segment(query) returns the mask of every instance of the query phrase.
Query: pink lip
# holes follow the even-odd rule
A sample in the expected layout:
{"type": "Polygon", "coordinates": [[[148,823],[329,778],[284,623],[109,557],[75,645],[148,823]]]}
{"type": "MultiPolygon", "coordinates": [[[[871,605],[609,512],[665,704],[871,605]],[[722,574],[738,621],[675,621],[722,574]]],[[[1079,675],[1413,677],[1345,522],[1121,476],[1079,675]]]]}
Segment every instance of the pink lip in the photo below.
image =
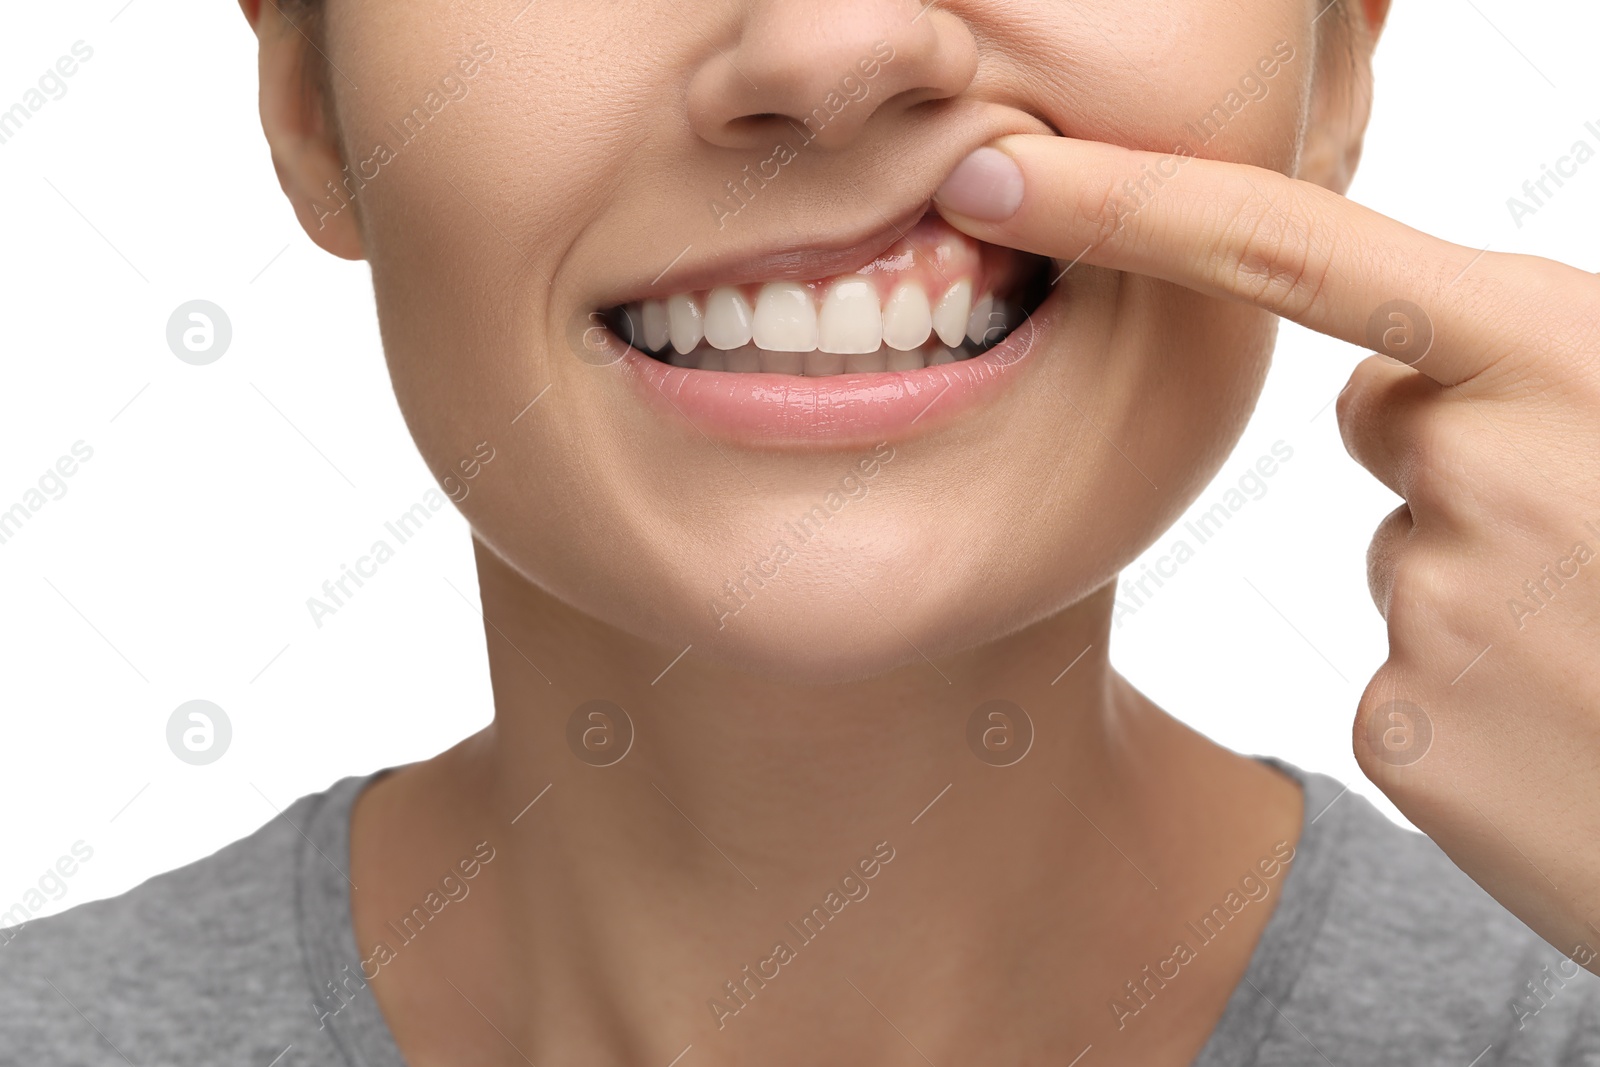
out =
{"type": "Polygon", "coordinates": [[[613,337],[607,341],[619,350],[617,365],[648,405],[671,420],[687,421],[703,435],[745,447],[851,447],[901,439],[915,432],[925,432],[994,399],[1018,378],[1042,335],[1048,334],[1059,294],[1055,293],[996,347],[970,359],[911,371],[878,372],[817,377],[756,373],[730,373],[675,367],[654,359],[613,337]]]}

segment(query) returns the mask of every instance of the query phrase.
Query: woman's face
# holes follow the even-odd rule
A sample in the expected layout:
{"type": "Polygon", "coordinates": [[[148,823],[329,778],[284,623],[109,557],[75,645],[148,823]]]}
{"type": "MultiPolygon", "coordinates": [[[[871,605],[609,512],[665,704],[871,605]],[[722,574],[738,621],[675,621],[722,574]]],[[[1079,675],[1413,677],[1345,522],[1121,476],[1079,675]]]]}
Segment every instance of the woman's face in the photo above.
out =
{"type": "MultiPolygon", "coordinates": [[[[528,579],[583,612],[658,644],[771,676],[838,682],[994,640],[1073,604],[1109,581],[1190,503],[1230,451],[1259,393],[1274,334],[1270,316],[1148,279],[1092,268],[1063,269],[956,235],[927,210],[933,191],[968,152],[1003,133],[1057,133],[1171,154],[1177,181],[1185,152],[1294,173],[1306,137],[1320,3],[1276,0],[939,0],[748,0],[393,3],[331,0],[324,41],[349,180],[315,211],[324,226],[358,220],[397,396],[422,453],[486,544],[528,579]]],[[[1160,191],[1155,179],[1122,197],[1127,210],[1160,191]]]]}

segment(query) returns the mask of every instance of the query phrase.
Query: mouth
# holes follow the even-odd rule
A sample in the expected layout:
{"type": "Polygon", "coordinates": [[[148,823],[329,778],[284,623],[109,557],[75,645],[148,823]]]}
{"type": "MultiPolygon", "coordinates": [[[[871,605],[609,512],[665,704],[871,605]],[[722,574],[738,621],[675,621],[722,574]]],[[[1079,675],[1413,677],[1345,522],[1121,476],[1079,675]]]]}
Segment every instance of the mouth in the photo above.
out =
{"type": "Polygon", "coordinates": [[[718,285],[623,303],[599,312],[609,331],[634,354],[700,377],[730,375],[817,379],[861,378],[860,386],[886,385],[883,376],[913,377],[974,360],[1002,346],[1050,294],[1050,260],[972,239],[929,213],[867,263],[848,271],[807,279],[787,278],[718,285]]]}

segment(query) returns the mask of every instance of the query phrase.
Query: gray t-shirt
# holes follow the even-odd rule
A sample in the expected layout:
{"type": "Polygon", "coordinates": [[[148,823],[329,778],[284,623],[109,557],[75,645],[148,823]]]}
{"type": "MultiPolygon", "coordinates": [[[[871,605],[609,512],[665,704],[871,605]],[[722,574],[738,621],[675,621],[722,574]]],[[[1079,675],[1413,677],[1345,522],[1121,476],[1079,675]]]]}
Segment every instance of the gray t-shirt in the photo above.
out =
{"type": "MultiPolygon", "coordinates": [[[[360,975],[346,876],[351,803],[371,777],[352,777],[298,801],[255,833],[189,866],[159,876],[118,897],[0,932],[0,1065],[7,1067],[194,1067],[227,1064],[255,1067],[404,1067],[384,1019],[360,975]]],[[[1402,830],[1334,780],[1274,763],[1303,784],[1307,808],[1302,835],[1257,950],[1195,1067],[1299,1067],[1600,1065],[1600,981],[1556,952],[1463,875],[1426,837],[1402,830]]]]}

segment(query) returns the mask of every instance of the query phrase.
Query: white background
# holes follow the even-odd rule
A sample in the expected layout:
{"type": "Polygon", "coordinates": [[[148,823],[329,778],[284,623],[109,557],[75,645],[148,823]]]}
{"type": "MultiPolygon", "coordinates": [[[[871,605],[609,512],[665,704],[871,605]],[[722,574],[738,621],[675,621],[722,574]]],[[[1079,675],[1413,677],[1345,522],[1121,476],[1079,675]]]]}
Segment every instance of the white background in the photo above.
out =
{"type": "MultiPolygon", "coordinates": [[[[122,891],[250,832],[293,799],[345,775],[428,756],[487,723],[492,707],[466,525],[452,509],[440,514],[319,631],[304,604],[433,484],[401,423],[382,363],[367,269],[322,255],[301,233],[277,189],[256,119],[254,43],[232,0],[97,0],[82,3],[10,5],[0,45],[0,111],[12,105],[79,39],[95,54],[0,152],[5,252],[1,266],[0,511],[10,507],[79,439],[95,454],[0,552],[0,819],[0,912],[13,905],[79,839],[95,853],[41,915],[122,891]],[[168,315],[195,297],[217,302],[232,317],[234,344],[222,361],[201,369],[178,362],[165,344],[168,315]],[[192,768],[167,750],[165,724],[177,705],[199,697],[222,705],[233,722],[233,745],[217,765],[192,768]]],[[[1360,352],[1285,325],[1274,370],[1252,427],[1197,508],[1206,509],[1279,439],[1295,453],[1249,504],[1116,633],[1115,663],[1164,706],[1222,743],[1331,773],[1380,801],[1350,757],[1349,726],[1358,692],[1385,655],[1383,629],[1364,588],[1364,550],[1373,525],[1398,502],[1344,456],[1330,404],[1360,352]]],[[[1600,160],[1590,163],[1548,206],[1515,227],[1505,201],[1583,137],[1600,148],[1600,63],[1600,8],[1574,1],[1398,0],[1378,60],[1378,105],[1354,198],[1418,228],[1475,248],[1533,253],[1600,268],[1600,160]]]]}

